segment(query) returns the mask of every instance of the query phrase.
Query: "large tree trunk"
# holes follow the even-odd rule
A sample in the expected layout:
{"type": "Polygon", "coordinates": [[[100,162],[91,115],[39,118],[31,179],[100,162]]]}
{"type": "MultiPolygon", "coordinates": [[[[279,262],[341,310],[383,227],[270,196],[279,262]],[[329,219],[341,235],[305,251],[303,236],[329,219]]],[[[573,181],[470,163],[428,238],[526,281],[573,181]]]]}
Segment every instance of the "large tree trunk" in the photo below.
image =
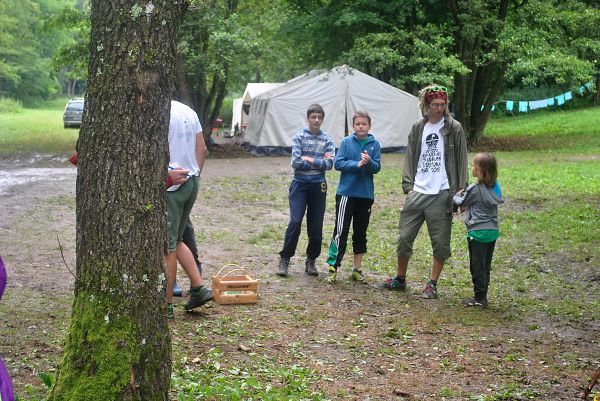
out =
{"type": "Polygon", "coordinates": [[[85,113],[78,143],[79,158],[76,197],[76,221],[77,227],[75,292],[71,322],[55,384],[48,400],[168,400],[171,366],[170,337],[166,319],[164,251],[166,244],[166,193],[165,183],[168,159],[168,129],[178,28],[185,5],[183,1],[157,0],[151,3],[141,3],[135,0],[92,0],[90,56],[85,113]]]}
{"type": "MultiPolygon", "coordinates": [[[[454,100],[456,117],[463,125],[469,144],[473,144],[481,139],[486,125],[491,115],[491,109],[497,98],[503,86],[506,68],[506,63],[502,61],[492,61],[482,65],[480,59],[482,54],[493,52],[493,41],[487,40],[484,46],[482,38],[493,38],[497,36],[497,30],[502,29],[502,25],[493,25],[483,26],[481,35],[473,35],[467,28],[462,26],[463,14],[468,14],[470,10],[467,2],[462,10],[457,1],[449,1],[448,5],[453,17],[455,46],[456,53],[465,66],[471,70],[467,75],[461,75],[457,74],[454,78],[455,87],[454,100]]],[[[491,4],[489,12],[494,14],[498,21],[506,21],[510,0],[501,0],[497,5],[491,4]]]]}

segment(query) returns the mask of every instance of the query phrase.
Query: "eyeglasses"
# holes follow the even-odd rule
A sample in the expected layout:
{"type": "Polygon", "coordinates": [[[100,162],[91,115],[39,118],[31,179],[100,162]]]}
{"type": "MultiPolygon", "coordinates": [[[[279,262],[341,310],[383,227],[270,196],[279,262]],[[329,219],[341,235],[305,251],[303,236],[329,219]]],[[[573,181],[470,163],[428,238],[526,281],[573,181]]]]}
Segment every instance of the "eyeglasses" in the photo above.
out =
{"type": "Polygon", "coordinates": [[[441,92],[448,92],[448,88],[443,86],[439,86],[435,85],[437,86],[432,86],[425,89],[426,93],[441,92]]]}
{"type": "Polygon", "coordinates": [[[447,103],[430,103],[430,107],[433,108],[445,108],[446,104],[447,103]]]}

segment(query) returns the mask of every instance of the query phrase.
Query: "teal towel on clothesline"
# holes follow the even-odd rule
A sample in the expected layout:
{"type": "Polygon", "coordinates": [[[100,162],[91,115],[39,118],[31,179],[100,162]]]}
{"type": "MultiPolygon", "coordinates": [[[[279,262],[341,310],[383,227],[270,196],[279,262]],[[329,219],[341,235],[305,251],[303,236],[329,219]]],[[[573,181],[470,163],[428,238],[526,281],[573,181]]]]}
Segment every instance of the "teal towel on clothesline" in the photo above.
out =
{"type": "Polygon", "coordinates": [[[519,101],[519,107],[518,111],[527,113],[528,111],[528,102],[526,101],[519,101]]]}
{"type": "MultiPolygon", "coordinates": [[[[551,98],[529,101],[518,101],[518,112],[528,112],[528,111],[555,105],[560,106],[564,104],[565,102],[573,99],[573,94],[570,90],[562,94],[551,98]]],[[[589,82],[579,88],[580,95],[584,93],[586,89],[591,91],[593,87],[592,82],[589,82]]],[[[515,105],[515,101],[511,100],[506,100],[506,111],[513,111],[515,105]]],[[[482,111],[484,106],[483,105],[481,109],[482,111]]],[[[494,108],[493,106],[492,110],[493,112],[494,108]]]]}

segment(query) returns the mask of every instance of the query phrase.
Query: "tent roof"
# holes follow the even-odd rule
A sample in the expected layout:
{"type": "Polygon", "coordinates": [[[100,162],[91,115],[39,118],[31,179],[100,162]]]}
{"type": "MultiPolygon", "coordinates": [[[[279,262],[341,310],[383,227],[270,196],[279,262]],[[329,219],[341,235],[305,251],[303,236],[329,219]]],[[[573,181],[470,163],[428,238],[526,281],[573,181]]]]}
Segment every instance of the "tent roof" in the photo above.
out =
{"type": "Polygon", "coordinates": [[[268,91],[283,84],[281,83],[248,83],[246,87],[245,91],[242,97],[244,103],[250,103],[252,99],[264,92],[268,91]]]}

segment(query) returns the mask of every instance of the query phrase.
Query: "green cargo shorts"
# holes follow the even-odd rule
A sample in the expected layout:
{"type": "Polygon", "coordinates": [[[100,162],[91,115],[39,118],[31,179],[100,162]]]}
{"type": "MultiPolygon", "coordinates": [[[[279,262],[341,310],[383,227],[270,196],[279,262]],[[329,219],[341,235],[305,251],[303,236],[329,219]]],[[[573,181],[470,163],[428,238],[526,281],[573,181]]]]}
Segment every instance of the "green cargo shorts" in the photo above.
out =
{"type": "Polygon", "coordinates": [[[450,244],[452,221],[452,215],[448,210],[448,202],[449,190],[444,190],[436,195],[428,195],[413,191],[407,195],[404,206],[401,210],[399,224],[399,233],[396,252],[398,257],[410,258],[413,252],[413,243],[423,223],[426,222],[432,246],[433,256],[436,260],[443,262],[450,257],[450,244]]]}
{"type": "Polygon", "coordinates": [[[167,192],[167,213],[168,235],[168,245],[167,252],[170,253],[176,250],[177,243],[182,241],[182,237],[192,208],[196,199],[198,191],[198,178],[194,176],[190,178],[175,191],[167,192]]]}

